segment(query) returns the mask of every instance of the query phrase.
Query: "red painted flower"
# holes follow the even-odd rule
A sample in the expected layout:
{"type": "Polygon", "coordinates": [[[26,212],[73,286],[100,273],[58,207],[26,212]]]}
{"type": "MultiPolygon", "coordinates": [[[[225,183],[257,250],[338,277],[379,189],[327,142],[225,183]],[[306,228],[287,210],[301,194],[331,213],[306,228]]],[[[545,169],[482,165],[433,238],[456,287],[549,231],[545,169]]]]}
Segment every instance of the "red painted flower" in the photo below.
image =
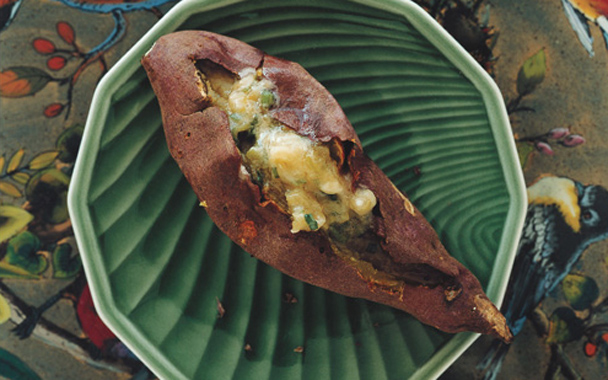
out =
{"type": "Polygon", "coordinates": [[[75,32],[71,25],[66,22],[58,22],[56,26],[57,30],[57,32],[62,39],[69,44],[74,44],[75,38],[75,32]]]}
{"type": "Polygon", "coordinates": [[[546,155],[548,155],[552,156],[554,153],[553,149],[551,147],[548,143],[541,141],[537,141],[539,142],[536,142],[535,146],[537,150],[546,155]]]}
{"type": "Polygon", "coordinates": [[[107,341],[116,337],[110,329],[102,322],[95,309],[88,284],[84,289],[79,299],[77,307],[77,314],[83,330],[92,343],[99,348],[102,349],[107,341]]]}
{"type": "Polygon", "coordinates": [[[585,356],[592,357],[597,353],[597,345],[591,342],[587,342],[584,347],[585,356]]]}
{"type": "Polygon", "coordinates": [[[39,53],[44,54],[50,54],[54,52],[55,52],[55,46],[52,42],[47,39],[43,38],[38,38],[33,41],[33,46],[35,50],[39,53]]]}
{"type": "Polygon", "coordinates": [[[560,139],[565,137],[569,135],[570,133],[569,129],[567,128],[554,128],[548,132],[548,138],[553,139],[560,139]]]}
{"type": "Polygon", "coordinates": [[[567,136],[562,142],[562,146],[563,145],[567,147],[574,147],[582,144],[586,141],[583,136],[576,134],[575,134],[567,136]]]}
{"type": "Polygon", "coordinates": [[[47,67],[52,70],[56,71],[61,69],[65,66],[66,62],[66,58],[59,56],[55,56],[50,58],[47,62],[47,67]]]}
{"type": "Polygon", "coordinates": [[[64,109],[64,105],[59,103],[52,103],[46,107],[44,111],[44,115],[49,118],[55,117],[59,115],[62,111],[64,109]]]}

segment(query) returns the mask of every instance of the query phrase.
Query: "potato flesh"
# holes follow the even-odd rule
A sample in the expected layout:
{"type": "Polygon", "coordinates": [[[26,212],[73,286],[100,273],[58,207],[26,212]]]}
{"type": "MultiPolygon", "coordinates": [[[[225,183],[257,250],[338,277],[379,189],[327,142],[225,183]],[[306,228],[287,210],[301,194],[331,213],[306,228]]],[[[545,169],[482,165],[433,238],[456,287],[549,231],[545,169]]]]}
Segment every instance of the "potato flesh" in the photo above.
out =
{"type": "Polygon", "coordinates": [[[372,232],[372,210],[378,201],[372,191],[362,187],[353,189],[351,175],[341,173],[336,162],[332,157],[330,145],[312,141],[278,122],[270,116],[270,108],[277,100],[273,92],[273,83],[262,77],[260,72],[250,69],[240,73],[238,77],[213,67],[200,74],[205,84],[206,94],[213,105],[223,110],[228,116],[231,131],[243,158],[243,171],[249,173],[253,181],[262,187],[265,196],[291,215],[292,233],[321,230],[330,238],[333,252],[358,271],[359,275],[371,284],[399,292],[407,282],[434,286],[444,281],[444,276],[431,271],[430,281],[423,278],[428,275],[428,268],[395,265],[388,254],[380,248],[378,238],[372,232]]]}
{"type": "Polygon", "coordinates": [[[263,186],[264,191],[277,204],[286,205],[292,220],[292,233],[322,229],[327,230],[331,224],[343,223],[353,218],[359,219],[366,225],[371,225],[371,212],[376,204],[376,198],[371,190],[364,188],[352,189],[352,179],[349,174],[341,174],[328,146],[300,135],[276,121],[269,114],[269,109],[277,100],[271,82],[261,76],[260,72],[250,69],[239,74],[238,78],[230,78],[224,73],[214,71],[205,73],[208,83],[208,93],[214,105],[224,110],[229,118],[231,131],[235,140],[244,139],[254,140],[251,145],[241,149],[245,164],[254,181],[263,186]]]}

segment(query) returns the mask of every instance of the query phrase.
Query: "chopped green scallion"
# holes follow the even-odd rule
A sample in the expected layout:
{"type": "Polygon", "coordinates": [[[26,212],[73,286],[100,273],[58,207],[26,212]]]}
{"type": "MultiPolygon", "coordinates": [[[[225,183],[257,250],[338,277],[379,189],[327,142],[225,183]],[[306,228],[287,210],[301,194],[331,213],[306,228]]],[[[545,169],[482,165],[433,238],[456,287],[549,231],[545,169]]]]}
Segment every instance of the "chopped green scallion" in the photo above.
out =
{"type": "Polygon", "coordinates": [[[263,174],[260,170],[256,171],[256,183],[260,185],[263,185],[264,179],[263,174]]]}
{"type": "Polygon", "coordinates": [[[258,115],[255,115],[251,121],[250,124],[253,128],[254,127],[258,125],[259,121],[258,115]]]}
{"type": "Polygon", "coordinates": [[[261,92],[261,96],[260,99],[261,103],[264,107],[269,108],[274,105],[275,101],[275,97],[274,94],[269,90],[265,89],[261,92]]]}
{"type": "Polygon", "coordinates": [[[312,215],[313,214],[305,214],[304,217],[309,227],[312,231],[316,231],[319,227],[317,222],[312,215]]]}

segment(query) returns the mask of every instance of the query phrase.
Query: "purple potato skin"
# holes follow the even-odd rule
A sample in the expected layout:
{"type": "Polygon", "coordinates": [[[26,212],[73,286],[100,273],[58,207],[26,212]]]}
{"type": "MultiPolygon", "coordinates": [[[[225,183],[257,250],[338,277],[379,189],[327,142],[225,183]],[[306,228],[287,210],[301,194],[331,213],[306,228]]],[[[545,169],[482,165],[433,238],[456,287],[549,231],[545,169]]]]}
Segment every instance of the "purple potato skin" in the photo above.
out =
{"type": "Polygon", "coordinates": [[[470,331],[493,335],[507,342],[513,339],[504,318],[484,293],[479,282],[470,271],[448,254],[431,225],[363,151],[361,144],[350,122],[333,96],[300,65],[268,55],[249,45],[235,39],[204,31],[181,31],[161,37],[141,60],[159,102],[169,150],[211,218],[224,233],[254,257],[297,279],[347,296],[366,299],[405,311],[424,323],[450,333],[470,331]],[[243,169],[242,158],[230,131],[228,117],[224,111],[212,104],[200,91],[195,63],[204,60],[213,62],[235,75],[247,68],[261,69],[264,77],[275,84],[279,101],[270,110],[272,117],[299,134],[320,142],[337,141],[345,154],[344,159],[354,178],[353,187],[362,185],[373,191],[378,202],[374,223],[375,232],[381,239],[381,247],[397,264],[425,264],[450,277],[461,291],[453,298],[445,287],[405,283],[401,289],[389,288],[366,278],[356,268],[334,253],[327,234],[304,231],[291,233],[291,217],[272,202],[263,202],[260,189],[243,169]]]}

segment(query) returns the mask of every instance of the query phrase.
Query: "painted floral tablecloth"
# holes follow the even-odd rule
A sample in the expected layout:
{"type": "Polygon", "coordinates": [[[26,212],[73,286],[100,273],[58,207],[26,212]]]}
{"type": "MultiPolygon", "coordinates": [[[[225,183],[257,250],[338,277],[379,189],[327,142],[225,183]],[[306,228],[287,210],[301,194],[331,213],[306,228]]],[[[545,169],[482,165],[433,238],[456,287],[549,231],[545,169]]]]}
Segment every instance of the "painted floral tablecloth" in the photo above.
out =
{"type": "MultiPolygon", "coordinates": [[[[598,379],[608,377],[608,200],[605,188],[608,184],[608,116],[604,108],[608,97],[607,60],[608,0],[550,0],[528,1],[494,0],[418,0],[424,7],[462,44],[495,79],[505,98],[530,194],[530,207],[504,310],[517,337],[510,347],[497,345],[487,338],[480,338],[441,378],[446,379],[484,378],[533,379],[541,378],[598,379]]],[[[170,0],[137,0],[127,2],[104,0],[0,0],[0,379],[145,379],[154,377],[100,321],[94,309],[78,255],[66,207],[66,194],[93,91],[100,78],[173,4],[170,0]]]]}

